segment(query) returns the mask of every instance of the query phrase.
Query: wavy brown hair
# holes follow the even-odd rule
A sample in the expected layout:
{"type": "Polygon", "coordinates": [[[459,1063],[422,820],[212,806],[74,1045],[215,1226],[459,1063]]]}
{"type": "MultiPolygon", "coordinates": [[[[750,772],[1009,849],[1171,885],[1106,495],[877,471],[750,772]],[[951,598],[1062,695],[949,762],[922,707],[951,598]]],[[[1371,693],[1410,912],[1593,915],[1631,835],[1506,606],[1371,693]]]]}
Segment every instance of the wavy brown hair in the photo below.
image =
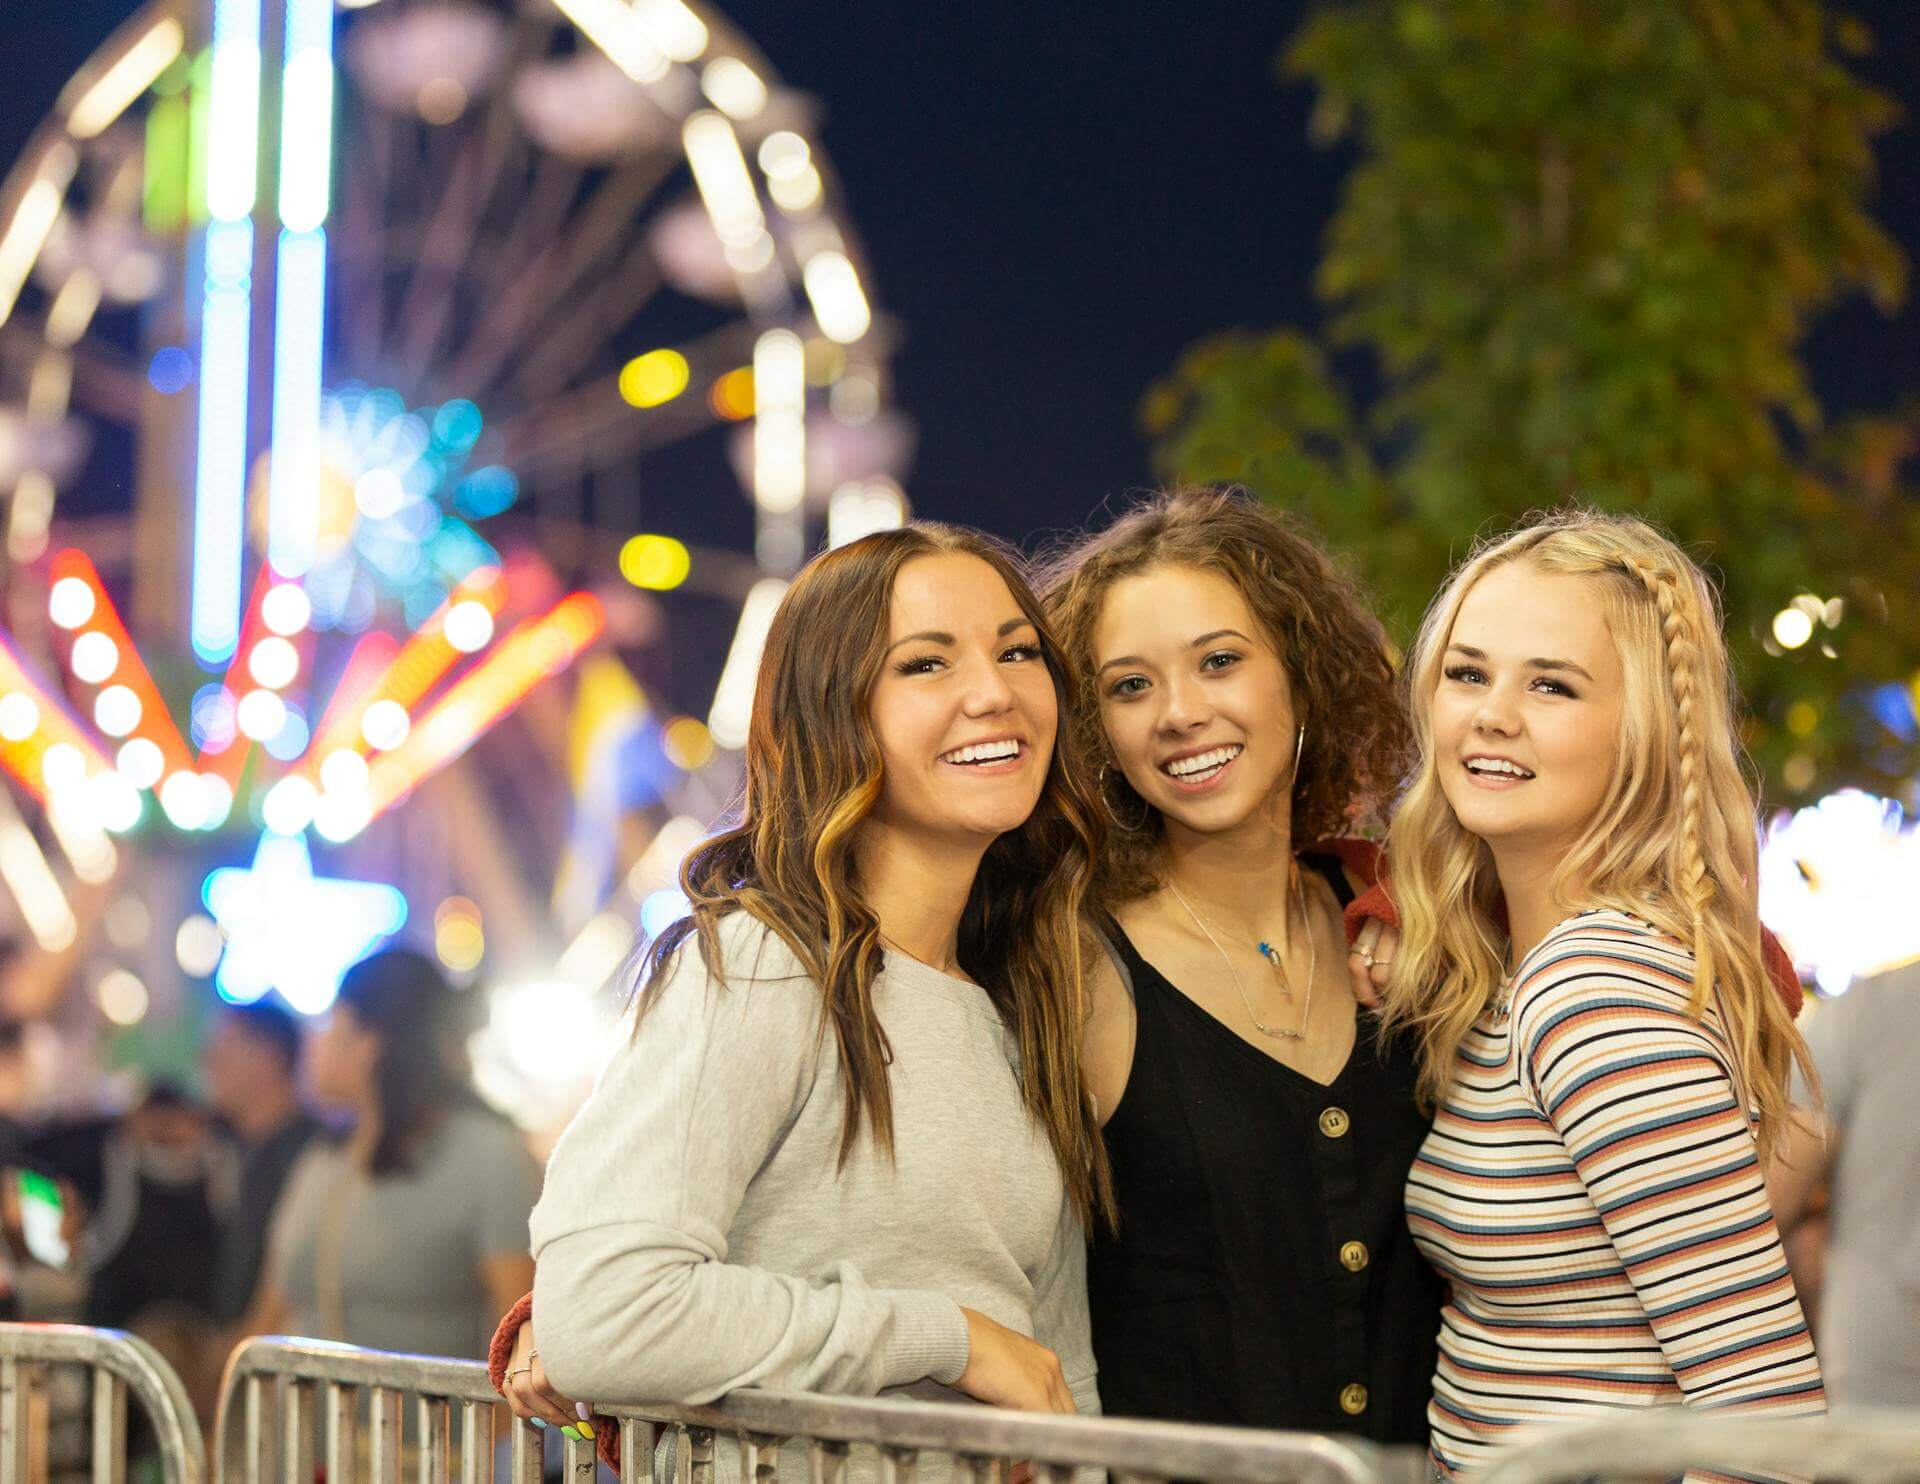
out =
{"type": "Polygon", "coordinates": [[[1087,995],[1080,924],[1103,834],[1097,808],[1080,788],[1071,713],[1073,691],[1044,611],[1011,553],[980,533],[930,522],[865,537],[815,557],[796,577],[773,618],[760,662],[746,748],[744,789],[731,821],[687,856],[680,877],[691,915],[662,933],[646,952],[637,1014],[643,1016],[677,949],[696,934],[711,971],[722,975],[718,925],[731,912],[745,912],[782,938],[819,988],[843,1069],[846,1091],[840,1159],[843,1166],[865,1127],[884,1152],[894,1150],[888,1044],[871,996],[884,959],[878,921],[860,886],[854,849],[857,833],[883,792],[883,761],[870,716],[870,696],[883,667],[896,576],[909,561],[944,554],[970,555],[993,567],[1036,630],[1063,716],[1040,798],[1028,821],[988,847],[963,910],[957,961],[983,988],[1016,1042],[1023,1101],[1051,1142],[1070,1196],[1084,1221],[1114,1212],[1107,1163],[1079,1058],[1087,995]]]}
{"type": "Polygon", "coordinates": [[[1129,785],[1112,756],[1100,712],[1092,644],[1106,592],[1121,579],[1162,568],[1188,568],[1218,574],[1236,587],[1274,646],[1288,674],[1297,720],[1306,727],[1292,804],[1291,837],[1296,846],[1376,828],[1412,756],[1410,729],[1398,693],[1391,648],[1362,591],[1301,522],[1263,506],[1241,490],[1184,487],[1160,491],[1141,500],[1105,529],[1078,538],[1046,559],[1042,591],[1081,690],[1073,714],[1082,754],[1096,770],[1094,784],[1114,825],[1096,877],[1096,898],[1109,908],[1152,891],[1161,880],[1161,817],[1129,785]]]}

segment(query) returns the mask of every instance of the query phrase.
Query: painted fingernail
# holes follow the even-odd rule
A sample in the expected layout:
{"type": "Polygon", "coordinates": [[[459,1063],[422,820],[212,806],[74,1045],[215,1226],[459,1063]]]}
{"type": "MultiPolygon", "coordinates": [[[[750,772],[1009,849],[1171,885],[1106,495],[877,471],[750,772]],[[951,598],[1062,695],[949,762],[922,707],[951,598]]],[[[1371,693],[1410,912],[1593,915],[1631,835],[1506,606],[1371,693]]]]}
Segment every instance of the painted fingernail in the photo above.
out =
{"type": "Polygon", "coordinates": [[[548,1426],[546,1421],[538,1417],[533,1417],[528,1420],[538,1429],[545,1430],[548,1426]]]}
{"type": "Polygon", "coordinates": [[[581,1441],[581,1435],[575,1426],[569,1425],[562,1428],[563,1435],[570,1440],[577,1441],[581,1441]]]}
{"type": "Polygon", "coordinates": [[[592,1424],[583,1419],[577,1425],[579,1431],[586,1439],[591,1440],[596,1439],[596,1434],[592,1424]]]}
{"type": "Polygon", "coordinates": [[[575,1402],[575,1414],[583,1421],[590,1421],[593,1414],[589,1405],[583,1402],[575,1402]]]}

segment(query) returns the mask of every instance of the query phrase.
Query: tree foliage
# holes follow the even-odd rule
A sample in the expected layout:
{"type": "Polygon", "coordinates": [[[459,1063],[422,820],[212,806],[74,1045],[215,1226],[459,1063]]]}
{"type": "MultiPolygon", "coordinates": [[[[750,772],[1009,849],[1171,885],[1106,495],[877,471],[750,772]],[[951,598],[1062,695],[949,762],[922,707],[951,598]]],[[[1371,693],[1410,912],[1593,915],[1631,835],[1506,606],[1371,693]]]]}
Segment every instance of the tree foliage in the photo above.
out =
{"type": "Polygon", "coordinates": [[[1141,406],[1163,473],[1183,478],[1238,481],[1309,517],[1361,569],[1402,638],[1471,538],[1534,509],[1576,500],[1651,516],[1719,572],[1752,726],[1749,741],[1776,801],[1849,782],[1904,793],[1920,762],[1912,720],[1920,669],[1920,503],[1900,479],[1920,433],[1920,404],[1830,426],[1809,383],[1800,348],[1808,319],[1843,295],[1863,291],[1890,307],[1904,291],[1905,256],[1869,215],[1873,137],[1896,122],[1896,106],[1847,68],[1868,37],[1818,0],[1356,0],[1318,7],[1293,42],[1284,66],[1318,88],[1313,128],[1322,139],[1351,138],[1358,156],[1328,231],[1315,285],[1328,310],[1324,331],[1229,332],[1193,347],[1141,406]],[[1785,649],[1772,638],[1773,617],[1797,598],[1815,622],[1808,642],[1785,649]]]}

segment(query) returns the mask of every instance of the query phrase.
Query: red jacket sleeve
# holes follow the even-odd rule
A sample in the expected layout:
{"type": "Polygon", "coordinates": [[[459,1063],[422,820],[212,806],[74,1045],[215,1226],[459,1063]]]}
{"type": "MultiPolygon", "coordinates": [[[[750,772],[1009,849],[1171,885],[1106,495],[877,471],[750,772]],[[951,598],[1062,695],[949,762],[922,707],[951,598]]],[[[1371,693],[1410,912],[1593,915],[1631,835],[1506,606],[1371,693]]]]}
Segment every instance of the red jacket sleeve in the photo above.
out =
{"type": "MultiPolygon", "coordinates": [[[[1348,941],[1351,946],[1366,921],[1372,917],[1397,930],[1401,923],[1390,890],[1390,868],[1383,851],[1370,841],[1331,841],[1315,848],[1339,853],[1344,864],[1372,885],[1345,907],[1344,924],[1348,941]],[[1364,856],[1368,861],[1368,869],[1360,870],[1354,860],[1364,856]],[[1354,851],[1352,859],[1346,852],[1354,851]]],[[[1791,1015],[1798,1016],[1805,994],[1789,954],[1774,934],[1763,924],[1761,930],[1763,961],[1772,982],[1791,1015]]]]}
{"type": "MultiPolygon", "coordinates": [[[[516,1302],[501,1319],[489,1344],[487,1363],[490,1383],[504,1395],[505,1373],[521,1327],[531,1321],[533,1295],[529,1292],[516,1302]]],[[[602,1419],[595,1428],[597,1448],[600,1457],[617,1475],[620,1467],[619,1429],[611,1419],[602,1419]]]]}

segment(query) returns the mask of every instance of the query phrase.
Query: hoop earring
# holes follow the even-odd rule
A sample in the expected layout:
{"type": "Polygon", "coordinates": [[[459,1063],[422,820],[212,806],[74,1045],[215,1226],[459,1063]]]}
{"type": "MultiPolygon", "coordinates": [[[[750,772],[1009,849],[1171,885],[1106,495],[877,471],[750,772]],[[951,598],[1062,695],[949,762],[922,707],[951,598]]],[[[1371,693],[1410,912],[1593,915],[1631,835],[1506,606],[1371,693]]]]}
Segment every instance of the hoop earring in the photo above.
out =
{"type": "Polygon", "coordinates": [[[1138,820],[1130,822],[1121,818],[1113,805],[1109,783],[1114,771],[1109,764],[1102,763],[1098,776],[1098,793],[1103,807],[1114,826],[1125,833],[1136,833],[1146,829],[1153,812],[1152,806],[1136,794],[1134,796],[1141,806],[1142,814],[1138,820]]]}
{"type": "Polygon", "coordinates": [[[1293,767],[1293,785],[1292,792],[1296,797],[1300,791],[1300,764],[1303,752],[1305,728],[1302,722],[1298,728],[1296,742],[1296,751],[1293,767]]]}

